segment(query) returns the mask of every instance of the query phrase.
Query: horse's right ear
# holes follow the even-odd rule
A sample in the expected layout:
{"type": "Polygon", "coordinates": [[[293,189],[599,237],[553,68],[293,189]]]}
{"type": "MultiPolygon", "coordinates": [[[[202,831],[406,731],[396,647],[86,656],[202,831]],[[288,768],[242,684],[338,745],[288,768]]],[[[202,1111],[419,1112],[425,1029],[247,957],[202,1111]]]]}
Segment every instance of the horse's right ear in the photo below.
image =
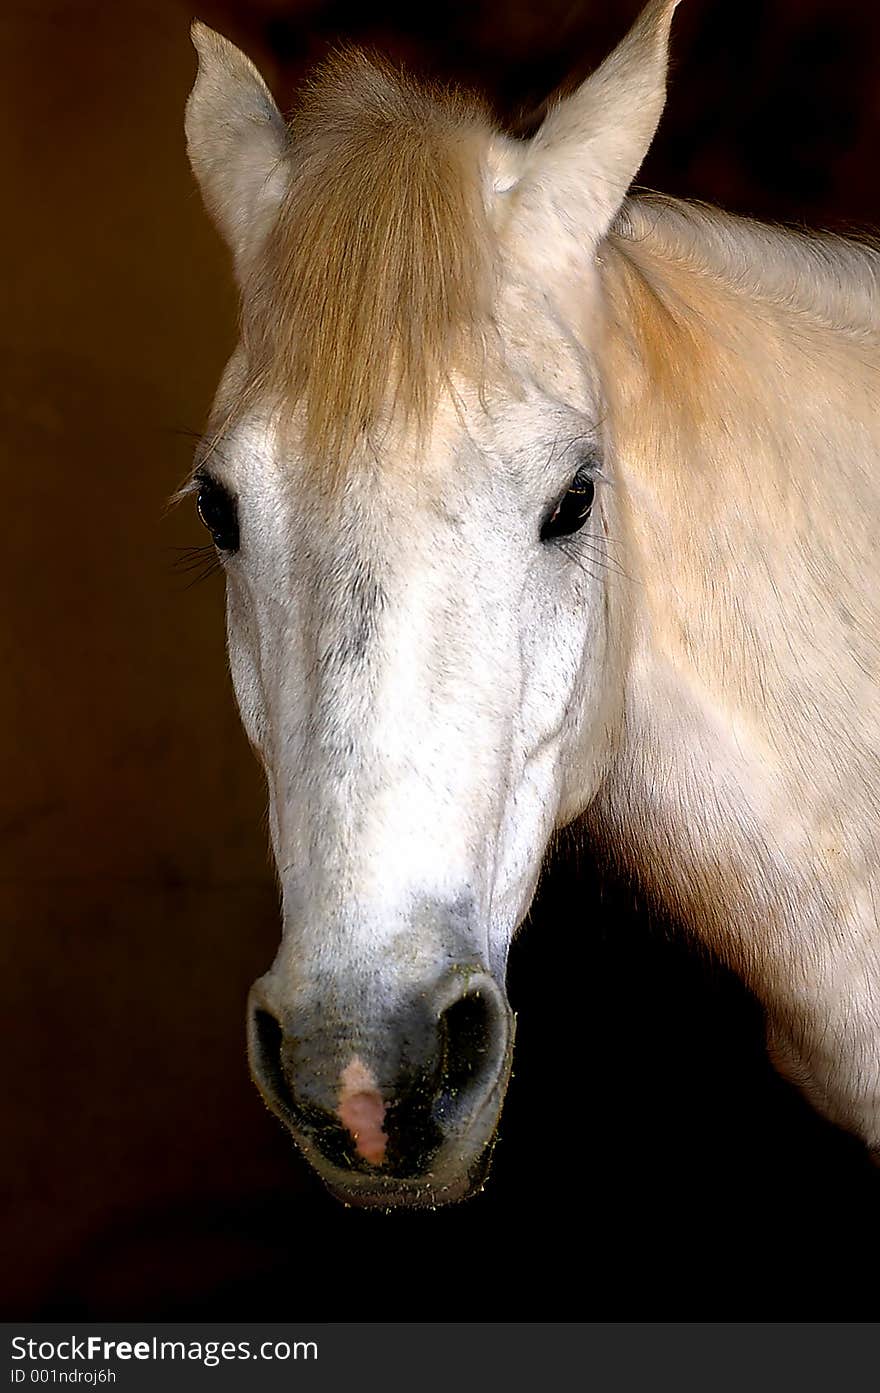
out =
{"type": "Polygon", "coordinates": [[[242,50],[197,20],[190,30],[199,61],[198,73],[186,107],[185,126],[189,159],[207,208],[234,255],[238,275],[242,278],[249,252],[258,243],[276,213],[286,187],[287,175],[284,159],[287,141],[287,127],[261,75],[242,50]]]}

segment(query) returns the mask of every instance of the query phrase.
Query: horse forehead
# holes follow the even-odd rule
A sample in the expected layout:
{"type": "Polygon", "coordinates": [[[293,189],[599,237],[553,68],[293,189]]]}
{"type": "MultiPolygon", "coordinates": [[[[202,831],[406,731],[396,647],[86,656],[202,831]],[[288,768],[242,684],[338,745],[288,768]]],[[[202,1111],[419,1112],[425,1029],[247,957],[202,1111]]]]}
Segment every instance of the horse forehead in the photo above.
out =
{"type": "Polygon", "coordinates": [[[442,507],[451,494],[469,489],[486,468],[485,453],[487,431],[465,399],[464,392],[439,404],[425,430],[389,428],[364,441],[344,460],[308,452],[296,430],[274,430],[260,453],[271,494],[283,493],[295,506],[301,503],[310,525],[328,526],[343,536],[355,536],[359,530],[380,533],[398,517],[403,521],[415,511],[442,507]]]}

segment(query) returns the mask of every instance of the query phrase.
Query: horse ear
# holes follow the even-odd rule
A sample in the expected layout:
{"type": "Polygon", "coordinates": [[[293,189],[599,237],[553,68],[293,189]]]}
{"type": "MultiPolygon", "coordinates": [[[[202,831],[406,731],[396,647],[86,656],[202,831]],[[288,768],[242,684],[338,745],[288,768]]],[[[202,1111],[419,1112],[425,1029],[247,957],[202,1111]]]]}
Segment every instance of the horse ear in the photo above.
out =
{"type": "Polygon", "coordinates": [[[527,150],[519,191],[523,206],[546,210],[548,204],[564,217],[566,226],[595,245],[606,233],[646,155],[664,107],[670,22],[680,0],[650,0],[626,37],[585,83],[550,112],[527,150]]]}
{"type": "Polygon", "coordinates": [[[264,81],[253,63],[234,44],[196,20],[190,33],[199,58],[198,74],[186,106],[185,126],[189,159],[207,208],[234,255],[239,276],[249,252],[276,213],[286,187],[287,173],[283,159],[287,141],[287,127],[264,81]]]}

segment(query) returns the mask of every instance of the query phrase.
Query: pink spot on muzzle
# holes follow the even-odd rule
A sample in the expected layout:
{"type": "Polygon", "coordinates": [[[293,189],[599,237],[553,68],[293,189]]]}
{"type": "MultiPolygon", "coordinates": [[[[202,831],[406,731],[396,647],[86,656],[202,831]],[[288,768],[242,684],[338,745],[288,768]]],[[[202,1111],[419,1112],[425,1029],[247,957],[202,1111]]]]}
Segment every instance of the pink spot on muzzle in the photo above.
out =
{"type": "Polygon", "coordinates": [[[341,1074],[339,1100],[337,1115],[353,1138],[356,1152],[370,1164],[379,1165],[384,1161],[387,1141],[383,1126],[386,1108],[375,1078],[369,1069],[358,1056],[354,1056],[341,1074]]]}

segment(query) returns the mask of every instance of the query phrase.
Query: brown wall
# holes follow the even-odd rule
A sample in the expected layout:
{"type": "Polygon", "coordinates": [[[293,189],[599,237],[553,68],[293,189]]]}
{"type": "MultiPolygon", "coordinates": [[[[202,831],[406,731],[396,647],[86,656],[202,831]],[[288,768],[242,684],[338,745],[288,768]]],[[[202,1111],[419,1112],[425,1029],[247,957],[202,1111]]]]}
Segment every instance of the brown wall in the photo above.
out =
{"type": "Polygon", "coordinates": [[[248,980],[270,960],[275,934],[274,895],[262,832],[263,792],[230,697],[223,650],[222,586],[217,579],[189,590],[173,569],[174,547],[201,541],[189,513],[165,514],[165,502],[188,470],[193,441],[233,335],[234,311],[223,254],[194,194],[182,146],[181,114],[193,71],[185,8],[174,4],[53,4],[48,1],[2,12],[3,164],[13,195],[2,224],[6,300],[0,330],[6,570],[0,722],[5,733],[0,822],[7,1058],[13,1066],[13,1115],[5,1163],[13,1163],[14,1205],[3,1231],[23,1255],[10,1277],[19,1304],[39,1295],[57,1265],[121,1210],[165,1202],[200,1171],[208,1187],[238,1186],[251,1165],[234,1112],[254,1109],[243,1060],[242,999],[248,980]]]}
{"type": "MultiPolygon", "coordinates": [[[[525,1244],[538,1253],[488,1315],[574,1316],[584,1307],[561,1262],[574,1241],[594,1257],[584,1285],[593,1314],[694,1314],[706,1285],[682,1277],[679,1308],[658,1312],[670,1245],[685,1243],[689,1268],[722,1263],[703,1232],[707,1207],[729,1243],[742,1238],[742,1260],[761,1252],[755,1210],[784,1221],[792,1171],[826,1192],[830,1175],[857,1204],[869,1184],[858,1149],[821,1126],[765,1069],[756,1012],[736,985],[646,929],[619,891],[608,889],[594,935],[567,935],[576,906],[594,905],[595,868],[554,881],[514,967],[522,1054],[489,1194],[454,1214],[388,1219],[350,1215],[327,1202],[263,1109],[246,1076],[242,1013],[247,985],[270,961],[277,935],[275,896],[265,845],[262,784],[239,728],[225,670],[221,581],[189,588],[173,568],[174,549],[202,541],[190,507],[166,514],[164,503],[188,470],[193,442],[233,335],[234,309],[224,255],[202,211],[183,156],[182,109],[194,70],[186,3],[20,1],[0,13],[5,283],[0,335],[6,601],[2,607],[0,894],[4,926],[2,984],[10,1101],[4,1158],[5,1309],[14,1314],[294,1314],[347,1316],[468,1314],[474,1273],[518,1270],[525,1244]],[[589,1128],[572,1134],[571,1079],[589,1077],[589,1128]],[[381,1231],[382,1283],[362,1284],[381,1231]],[[548,964],[571,958],[571,980],[562,988],[548,964]]],[[[670,111],[644,181],[764,215],[824,222],[879,222],[875,156],[880,120],[878,11],[850,0],[726,4],[689,0],[680,13],[670,111]]],[[[413,15],[404,5],[205,3],[201,15],[246,45],[288,103],[298,74],[339,35],[370,40],[421,67],[482,85],[502,115],[523,128],[549,88],[602,55],[636,9],[636,4],[455,4],[413,15]]]]}

